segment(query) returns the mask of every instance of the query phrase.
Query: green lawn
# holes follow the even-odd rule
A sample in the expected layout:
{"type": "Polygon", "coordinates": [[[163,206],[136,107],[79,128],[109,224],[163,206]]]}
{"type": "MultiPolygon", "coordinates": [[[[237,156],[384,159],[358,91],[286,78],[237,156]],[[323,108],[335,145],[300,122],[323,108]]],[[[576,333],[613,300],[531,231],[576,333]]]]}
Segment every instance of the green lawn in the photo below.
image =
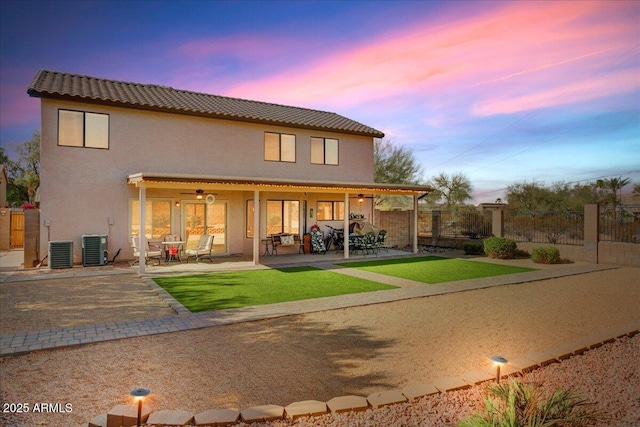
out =
{"type": "Polygon", "coordinates": [[[535,269],[456,259],[452,259],[433,256],[408,258],[341,263],[338,265],[352,268],[356,268],[381,274],[408,279],[429,284],[510,274],[523,272],[534,271],[535,269]]]}
{"type": "Polygon", "coordinates": [[[157,284],[163,288],[192,312],[196,312],[225,309],[323,297],[391,289],[395,287],[307,266],[296,267],[219,273],[154,279],[157,284]]]}

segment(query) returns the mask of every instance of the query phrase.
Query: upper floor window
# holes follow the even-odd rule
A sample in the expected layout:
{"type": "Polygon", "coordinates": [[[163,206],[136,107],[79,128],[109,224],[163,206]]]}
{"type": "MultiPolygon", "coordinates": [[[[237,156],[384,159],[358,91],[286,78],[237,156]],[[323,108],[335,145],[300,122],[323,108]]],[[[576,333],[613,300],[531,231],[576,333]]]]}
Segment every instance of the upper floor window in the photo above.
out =
{"type": "Polygon", "coordinates": [[[270,161],[291,162],[295,162],[296,152],[296,145],[295,135],[265,132],[264,143],[264,159],[270,161]]]}
{"type": "Polygon", "coordinates": [[[104,114],[78,111],[64,110],[59,110],[58,133],[58,145],[65,146],[85,147],[105,149],[109,149],[109,114],[104,114]]]}
{"type": "Polygon", "coordinates": [[[338,140],[326,138],[312,137],[311,140],[311,163],[316,164],[338,165],[338,140]]]}

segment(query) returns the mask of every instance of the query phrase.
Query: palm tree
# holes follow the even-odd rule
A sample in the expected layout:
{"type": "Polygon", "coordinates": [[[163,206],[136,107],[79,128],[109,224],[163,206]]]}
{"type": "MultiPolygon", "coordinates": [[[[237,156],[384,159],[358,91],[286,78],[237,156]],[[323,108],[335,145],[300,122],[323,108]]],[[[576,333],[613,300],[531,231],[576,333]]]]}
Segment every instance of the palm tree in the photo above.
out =
{"type": "Polygon", "coordinates": [[[613,205],[613,211],[616,212],[617,211],[617,207],[621,202],[621,189],[632,181],[628,178],[624,178],[618,177],[619,178],[600,179],[596,181],[596,186],[610,193],[605,201],[613,205]],[[617,195],[619,191],[620,195],[617,195]]]}

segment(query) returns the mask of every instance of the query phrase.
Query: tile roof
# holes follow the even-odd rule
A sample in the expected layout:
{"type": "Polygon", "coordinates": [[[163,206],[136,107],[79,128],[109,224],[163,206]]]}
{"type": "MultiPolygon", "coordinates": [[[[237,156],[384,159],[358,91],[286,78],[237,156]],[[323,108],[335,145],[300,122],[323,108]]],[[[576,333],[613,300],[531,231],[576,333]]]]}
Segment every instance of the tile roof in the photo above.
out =
{"type": "Polygon", "coordinates": [[[115,105],[126,107],[168,112],[258,123],[263,123],[362,135],[380,138],[385,135],[380,131],[335,113],[309,109],[207,94],[176,89],[170,87],[151,84],[144,84],[118,81],[46,70],[39,70],[26,92],[34,97],[82,100],[86,102],[115,105]]]}

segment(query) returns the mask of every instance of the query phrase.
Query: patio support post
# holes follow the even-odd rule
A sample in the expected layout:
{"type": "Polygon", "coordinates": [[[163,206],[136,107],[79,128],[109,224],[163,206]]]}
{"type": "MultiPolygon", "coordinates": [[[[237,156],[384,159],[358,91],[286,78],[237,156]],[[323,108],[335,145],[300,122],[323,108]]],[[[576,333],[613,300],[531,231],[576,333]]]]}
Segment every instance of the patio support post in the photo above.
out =
{"type": "Polygon", "coordinates": [[[145,273],[146,259],[146,253],[147,243],[145,229],[146,231],[146,225],[145,221],[146,217],[146,188],[144,184],[140,183],[139,192],[140,215],[139,226],[140,226],[139,233],[139,272],[141,275],[145,273]]]}
{"type": "Polygon", "coordinates": [[[344,198],[344,202],[345,208],[344,213],[343,236],[343,248],[344,259],[349,259],[349,218],[350,214],[349,197],[349,193],[345,193],[344,198]]]}
{"type": "Polygon", "coordinates": [[[253,241],[253,261],[254,265],[259,265],[260,245],[260,206],[259,191],[254,189],[254,207],[253,228],[254,232],[253,241]]]}
{"type": "Polygon", "coordinates": [[[418,253],[418,195],[414,193],[413,200],[413,209],[414,213],[413,218],[413,253],[416,254],[418,253]]]}

